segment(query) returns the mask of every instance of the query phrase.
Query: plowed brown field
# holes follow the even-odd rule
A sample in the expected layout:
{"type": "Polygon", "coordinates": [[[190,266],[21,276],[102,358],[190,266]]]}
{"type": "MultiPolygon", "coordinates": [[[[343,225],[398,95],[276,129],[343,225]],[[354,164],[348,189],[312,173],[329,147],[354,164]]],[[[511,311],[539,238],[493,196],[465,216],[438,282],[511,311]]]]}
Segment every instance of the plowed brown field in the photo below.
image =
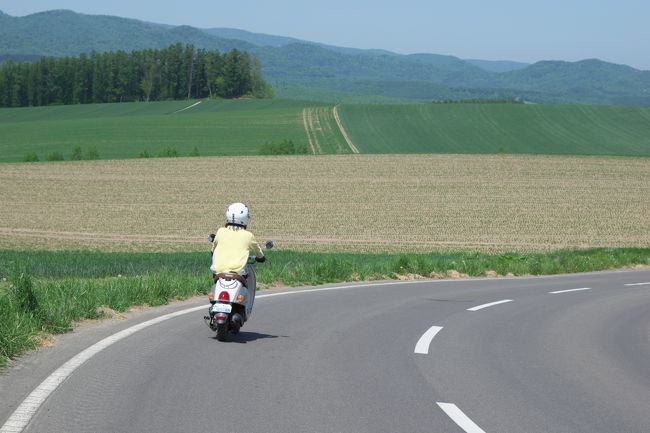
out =
{"type": "Polygon", "coordinates": [[[280,248],[306,250],[405,251],[458,250],[502,251],[532,251],[604,246],[650,246],[650,159],[637,158],[514,156],[346,156],[194,158],[18,164],[0,164],[0,248],[82,248],[116,250],[207,250],[206,235],[222,223],[225,207],[232,201],[245,201],[252,210],[251,229],[260,239],[273,238],[280,248]]]}

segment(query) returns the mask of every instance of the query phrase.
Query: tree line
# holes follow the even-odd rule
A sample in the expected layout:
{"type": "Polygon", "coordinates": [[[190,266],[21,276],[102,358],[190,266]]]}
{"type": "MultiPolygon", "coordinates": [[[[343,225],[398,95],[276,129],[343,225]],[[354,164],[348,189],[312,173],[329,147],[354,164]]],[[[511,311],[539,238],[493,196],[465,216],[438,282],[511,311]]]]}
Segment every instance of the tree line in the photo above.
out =
{"type": "Polygon", "coordinates": [[[151,49],[129,52],[121,51],[101,53],[82,54],[77,57],[65,57],[61,58],[45,57],[33,62],[6,62],[0,65],[0,107],[15,107],[72,104],[167,100],[214,97],[235,98],[246,96],[258,98],[272,97],[272,90],[262,77],[260,62],[247,53],[235,49],[222,54],[215,50],[198,49],[191,45],[175,44],[163,49],[151,49]]]}

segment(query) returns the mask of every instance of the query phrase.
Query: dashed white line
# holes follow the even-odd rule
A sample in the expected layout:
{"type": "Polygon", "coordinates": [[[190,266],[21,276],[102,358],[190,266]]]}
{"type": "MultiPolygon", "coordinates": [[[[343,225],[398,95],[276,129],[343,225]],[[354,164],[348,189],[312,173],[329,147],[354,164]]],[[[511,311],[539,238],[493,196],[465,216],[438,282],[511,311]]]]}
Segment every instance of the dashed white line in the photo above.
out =
{"type": "Polygon", "coordinates": [[[514,301],[510,299],[506,299],[504,300],[498,301],[485,304],[484,304],[470,308],[467,309],[467,311],[477,311],[486,308],[501,304],[512,302],[514,301]]]}
{"type": "Polygon", "coordinates": [[[486,433],[460,410],[455,404],[449,403],[445,403],[437,402],[438,406],[460,427],[467,433],[486,433]]]}
{"type": "Polygon", "coordinates": [[[444,328],[437,326],[433,326],[427,330],[420,338],[417,343],[415,347],[414,353],[419,354],[428,354],[430,344],[433,339],[439,331],[444,328]]]}
{"type": "Polygon", "coordinates": [[[650,282],[643,282],[641,283],[635,283],[625,284],[625,286],[637,286],[650,285],[650,282]]]}
{"type": "Polygon", "coordinates": [[[552,291],[548,293],[550,294],[559,294],[573,292],[582,291],[591,290],[591,288],[577,288],[575,289],[562,290],[556,291],[552,291]]]}

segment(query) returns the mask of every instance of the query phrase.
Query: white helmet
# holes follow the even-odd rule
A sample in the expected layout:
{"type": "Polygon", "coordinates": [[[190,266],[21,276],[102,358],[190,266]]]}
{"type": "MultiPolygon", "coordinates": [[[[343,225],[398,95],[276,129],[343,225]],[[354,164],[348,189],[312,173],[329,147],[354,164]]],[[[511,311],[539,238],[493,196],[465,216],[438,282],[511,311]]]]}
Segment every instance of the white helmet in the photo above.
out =
{"type": "Polygon", "coordinates": [[[243,226],[247,226],[249,221],[249,211],[246,205],[242,203],[232,203],[228,208],[226,212],[226,218],[227,224],[233,224],[243,226]]]}

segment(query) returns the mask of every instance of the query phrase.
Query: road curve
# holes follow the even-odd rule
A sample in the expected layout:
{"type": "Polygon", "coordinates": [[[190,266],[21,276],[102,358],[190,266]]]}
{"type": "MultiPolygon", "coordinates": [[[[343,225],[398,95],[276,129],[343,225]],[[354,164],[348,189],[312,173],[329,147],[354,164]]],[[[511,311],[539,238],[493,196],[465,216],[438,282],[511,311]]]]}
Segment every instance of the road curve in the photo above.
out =
{"type": "MultiPolygon", "coordinates": [[[[184,314],[143,329],[104,349],[74,371],[39,407],[24,432],[287,432],[574,432],[649,432],[650,372],[650,283],[650,270],[642,270],[539,278],[490,279],[379,284],[257,298],[254,317],[230,343],[217,342],[202,321],[202,311],[184,314]]],[[[106,336],[164,313],[200,305],[195,301],[149,312],[120,323],[107,323],[63,338],[59,346],[29,355],[0,378],[0,426],[44,378],[75,354],[106,336]]]]}

